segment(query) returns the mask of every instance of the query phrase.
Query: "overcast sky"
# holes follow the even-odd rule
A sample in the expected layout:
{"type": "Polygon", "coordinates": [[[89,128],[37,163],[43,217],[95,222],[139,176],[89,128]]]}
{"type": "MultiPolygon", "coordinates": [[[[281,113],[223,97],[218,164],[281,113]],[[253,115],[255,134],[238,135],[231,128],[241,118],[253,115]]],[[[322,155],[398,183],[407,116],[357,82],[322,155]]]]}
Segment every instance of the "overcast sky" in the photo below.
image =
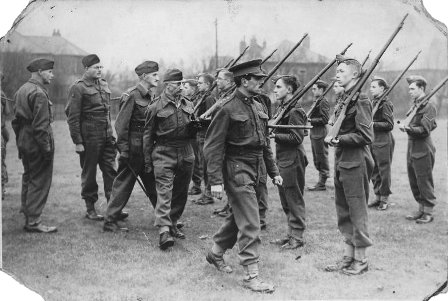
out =
{"type": "Polygon", "coordinates": [[[410,15],[402,31],[383,58],[386,66],[395,63],[400,59],[408,61],[419,49],[423,49],[422,57],[428,52],[431,41],[435,38],[442,41],[444,37],[432,24],[412,9],[399,1],[381,0],[302,0],[298,1],[282,0],[246,0],[242,1],[202,0],[193,1],[155,0],[109,0],[75,1],[49,0],[32,4],[28,14],[16,29],[21,33],[27,35],[51,35],[53,29],[59,29],[63,36],[87,52],[98,53],[108,69],[120,69],[126,66],[132,68],[137,64],[146,59],[158,60],[162,58],[166,63],[177,63],[182,59],[186,65],[198,63],[203,59],[214,55],[215,43],[214,20],[218,19],[219,54],[235,56],[239,53],[239,43],[245,36],[247,42],[255,34],[260,44],[266,39],[268,52],[272,50],[283,40],[288,39],[295,42],[307,31],[311,36],[311,50],[331,58],[350,42],[355,42],[348,54],[362,59],[370,49],[376,54],[407,11],[410,15]]]}

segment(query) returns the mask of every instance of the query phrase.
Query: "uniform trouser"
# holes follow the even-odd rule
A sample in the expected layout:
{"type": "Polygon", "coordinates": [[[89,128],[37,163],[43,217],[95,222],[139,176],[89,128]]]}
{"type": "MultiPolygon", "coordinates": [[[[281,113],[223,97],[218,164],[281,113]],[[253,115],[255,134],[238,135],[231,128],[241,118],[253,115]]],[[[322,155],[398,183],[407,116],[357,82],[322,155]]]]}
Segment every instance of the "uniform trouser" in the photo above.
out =
{"type": "Polygon", "coordinates": [[[338,227],[341,233],[344,237],[346,243],[359,248],[371,246],[372,242],[368,233],[368,225],[367,202],[369,195],[369,182],[373,167],[373,160],[367,147],[363,148],[351,149],[352,154],[351,161],[340,161],[335,155],[335,170],[334,174],[335,196],[335,200],[338,223],[338,227]],[[357,152],[362,152],[362,154],[354,154],[357,152]]]}
{"type": "Polygon", "coordinates": [[[188,195],[188,188],[192,177],[194,161],[194,153],[191,144],[189,143],[185,145],[177,147],[173,146],[156,145],[152,155],[157,194],[157,203],[155,209],[155,225],[159,227],[175,225],[181,216],[184,210],[188,195]]]}
{"type": "Polygon", "coordinates": [[[8,175],[6,163],[6,146],[7,142],[3,135],[1,137],[1,178],[2,188],[8,181],[8,175]]]}
{"type": "Polygon", "coordinates": [[[194,187],[200,188],[201,186],[201,182],[204,176],[204,161],[203,152],[199,143],[198,139],[197,138],[191,140],[191,145],[192,145],[195,157],[194,167],[193,170],[192,179],[194,187]]]}
{"type": "Polygon", "coordinates": [[[388,196],[392,193],[390,188],[391,186],[391,167],[394,149],[395,141],[392,135],[390,133],[390,139],[381,143],[373,143],[371,146],[371,150],[375,165],[373,170],[372,177],[373,186],[375,195],[384,196],[388,196]]]}
{"type": "Polygon", "coordinates": [[[145,173],[144,168],[144,161],[142,139],[143,133],[139,132],[129,132],[129,158],[127,163],[119,160],[118,172],[113,182],[111,196],[108,204],[106,216],[106,221],[112,222],[117,220],[121,212],[126,205],[129,199],[135,185],[137,179],[134,174],[139,176],[144,187],[149,196],[150,201],[153,207],[155,208],[157,200],[157,195],[155,185],[154,173],[145,173]]]}
{"type": "Polygon", "coordinates": [[[266,213],[268,209],[268,199],[267,178],[267,174],[266,174],[261,177],[259,182],[255,189],[256,193],[256,197],[258,202],[260,220],[261,224],[265,224],[266,214],[266,213]]]}
{"type": "Polygon", "coordinates": [[[311,138],[311,145],[313,157],[314,166],[318,171],[321,178],[328,178],[330,175],[329,171],[330,173],[328,154],[328,145],[324,142],[325,136],[323,136],[323,137],[315,139],[316,138],[311,138]]]}
{"type": "Polygon", "coordinates": [[[308,163],[306,156],[299,151],[295,161],[291,165],[291,162],[278,162],[280,174],[283,179],[283,185],[278,187],[282,207],[286,215],[288,228],[288,235],[300,240],[303,238],[303,233],[306,227],[305,222],[305,202],[303,197],[305,181],[305,169],[308,163]]]}
{"type": "Polygon", "coordinates": [[[86,122],[83,122],[82,127],[89,126],[87,129],[83,129],[84,146],[85,150],[84,152],[80,154],[80,165],[82,169],[81,178],[81,195],[83,199],[93,205],[98,199],[98,185],[96,181],[97,165],[99,165],[103,177],[105,198],[109,200],[111,192],[113,180],[117,174],[116,169],[115,160],[117,152],[115,145],[115,140],[111,135],[106,135],[106,131],[100,127],[96,128],[95,125],[91,126],[86,122]]]}
{"type": "Polygon", "coordinates": [[[428,146],[426,150],[421,152],[416,149],[413,151],[410,149],[411,139],[408,144],[407,163],[407,168],[409,181],[412,193],[415,199],[419,204],[420,212],[431,213],[436,203],[436,198],[434,194],[434,185],[432,172],[435,161],[435,149],[432,145],[432,143],[428,143],[424,141],[418,142],[416,143],[423,143],[428,146]]]}
{"type": "Polygon", "coordinates": [[[18,146],[24,168],[24,172],[22,176],[21,209],[25,216],[27,225],[28,224],[40,223],[40,217],[47,201],[52,181],[54,152],[52,155],[51,160],[45,160],[44,157],[32,135],[26,135],[23,130],[19,133],[18,146]],[[28,142],[26,145],[21,143],[25,141],[31,141],[32,145],[28,142]]]}
{"type": "MultiPolygon", "coordinates": [[[[196,161],[200,161],[201,163],[200,164],[202,168],[202,172],[201,175],[203,175],[204,183],[205,187],[204,192],[204,197],[207,198],[211,199],[212,198],[211,193],[211,187],[208,179],[207,170],[207,164],[206,164],[204,155],[203,151],[205,139],[205,133],[198,132],[197,137],[197,149],[198,147],[197,153],[195,153],[196,158],[195,161],[195,169],[196,167],[196,161]]],[[[200,182],[199,180],[199,185],[197,186],[200,186],[200,182]]]]}
{"type": "Polygon", "coordinates": [[[225,219],[224,223],[213,238],[214,242],[224,250],[231,249],[237,242],[240,264],[247,265],[258,262],[258,247],[260,243],[260,223],[258,203],[255,188],[259,181],[261,176],[267,172],[263,161],[262,154],[255,156],[251,156],[245,153],[244,157],[234,156],[233,157],[227,156],[223,173],[225,189],[231,209],[230,215],[225,219]]]}

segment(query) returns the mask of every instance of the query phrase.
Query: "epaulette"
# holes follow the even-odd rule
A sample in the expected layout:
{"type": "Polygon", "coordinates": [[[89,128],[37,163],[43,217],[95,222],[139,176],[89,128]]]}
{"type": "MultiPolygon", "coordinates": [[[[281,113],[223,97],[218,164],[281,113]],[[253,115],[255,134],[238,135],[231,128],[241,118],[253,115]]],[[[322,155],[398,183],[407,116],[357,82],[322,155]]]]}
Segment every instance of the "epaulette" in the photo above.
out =
{"type": "Polygon", "coordinates": [[[232,100],[234,99],[235,94],[236,90],[229,95],[225,97],[221,100],[221,107],[222,107],[228,103],[232,100]]]}

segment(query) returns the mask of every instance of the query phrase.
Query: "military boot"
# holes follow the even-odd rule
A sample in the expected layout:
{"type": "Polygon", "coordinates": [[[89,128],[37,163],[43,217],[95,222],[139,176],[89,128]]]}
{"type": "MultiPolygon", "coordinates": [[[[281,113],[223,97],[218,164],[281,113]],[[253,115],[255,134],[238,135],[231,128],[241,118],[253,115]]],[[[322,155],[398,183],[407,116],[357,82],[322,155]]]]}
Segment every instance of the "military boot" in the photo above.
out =
{"type": "Polygon", "coordinates": [[[232,273],[233,271],[231,267],[224,262],[223,256],[214,254],[211,250],[207,253],[206,258],[206,259],[209,264],[213,264],[218,270],[219,271],[227,273],[232,273]]]}
{"type": "Polygon", "coordinates": [[[308,187],[309,192],[310,191],[322,191],[326,190],[326,184],[325,186],[326,180],[327,178],[325,176],[319,175],[319,179],[317,183],[314,186],[308,187]]]}
{"type": "Polygon", "coordinates": [[[258,263],[254,263],[252,264],[243,266],[246,275],[245,276],[243,280],[243,287],[251,290],[255,292],[264,293],[271,293],[275,291],[274,285],[267,283],[266,283],[259,278],[258,271],[258,263]]]}
{"type": "Polygon", "coordinates": [[[381,196],[379,195],[375,195],[375,200],[372,202],[368,204],[369,209],[370,208],[379,206],[381,201],[381,196]]]}
{"type": "Polygon", "coordinates": [[[85,200],[86,208],[87,209],[85,217],[89,219],[95,221],[100,221],[104,220],[104,217],[101,215],[97,214],[97,213],[95,209],[94,202],[93,202],[89,200],[85,200]]]}
{"type": "Polygon", "coordinates": [[[377,208],[377,210],[382,211],[383,211],[387,210],[389,205],[388,204],[388,196],[381,196],[380,198],[380,202],[377,208]]]}
{"type": "Polygon", "coordinates": [[[354,255],[355,259],[354,260],[350,266],[341,270],[344,274],[352,276],[355,275],[359,275],[367,271],[368,269],[368,265],[366,257],[366,248],[364,247],[356,247],[354,251],[354,255]]]}

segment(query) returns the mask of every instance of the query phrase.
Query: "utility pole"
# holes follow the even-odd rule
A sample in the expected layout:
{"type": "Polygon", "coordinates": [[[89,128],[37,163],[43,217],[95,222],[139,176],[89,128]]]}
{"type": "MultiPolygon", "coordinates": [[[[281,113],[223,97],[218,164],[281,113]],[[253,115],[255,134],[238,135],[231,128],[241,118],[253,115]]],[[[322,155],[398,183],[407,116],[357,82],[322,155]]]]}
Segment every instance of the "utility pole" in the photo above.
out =
{"type": "Polygon", "coordinates": [[[217,70],[219,68],[218,61],[218,22],[216,17],[215,20],[215,38],[216,42],[215,51],[215,66],[217,70]]]}

